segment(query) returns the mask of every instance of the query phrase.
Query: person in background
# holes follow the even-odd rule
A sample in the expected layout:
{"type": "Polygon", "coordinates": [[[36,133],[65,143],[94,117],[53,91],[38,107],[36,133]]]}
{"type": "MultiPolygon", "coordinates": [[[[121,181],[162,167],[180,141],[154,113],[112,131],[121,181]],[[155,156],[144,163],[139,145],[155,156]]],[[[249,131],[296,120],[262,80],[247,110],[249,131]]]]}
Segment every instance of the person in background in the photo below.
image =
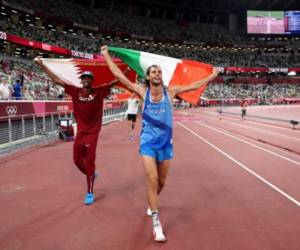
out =
{"type": "Polygon", "coordinates": [[[7,80],[2,77],[1,76],[0,82],[1,80],[0,85],[0,100],[8,100],[10,97],[10,92],[8,84],[8,80],[7,80]]]}
{"type": "Polygon", "coordinates": [[[134,91],[129,98],[128,97],[128,101],[127,99],[128,104],[127,115],[129,134],[129,140],[132,140],[134,136],[134,130],[137,116],[139,105],[139,101],[136,97],[136,93],[134,91]]]}
{"type": "Polygon", "coordinates": [[[244,99],[243,99],[241,103],[241,116],[243,120],[245,120],[246,114],[248,103],[248,101],[244,99]]]}
{"type": "Polygon", "coordinates": [[[22,98],[22,88],[20,80],[18,79],[13,86],[13,96],[14,96],[16,100],[21,100],[22,98]]]}

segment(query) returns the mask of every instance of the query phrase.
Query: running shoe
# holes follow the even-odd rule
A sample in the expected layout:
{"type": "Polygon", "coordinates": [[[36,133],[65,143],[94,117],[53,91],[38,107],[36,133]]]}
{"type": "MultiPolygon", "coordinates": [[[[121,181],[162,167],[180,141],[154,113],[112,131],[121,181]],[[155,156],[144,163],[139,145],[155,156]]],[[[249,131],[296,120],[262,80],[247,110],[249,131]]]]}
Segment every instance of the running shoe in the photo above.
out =
{"type": "Polygon", "coordinates": [[[90,205],[94,203],[94,194],[92,193],[87,193],[85,197],[85,203],[86,205],[90,205]]]}
{"type": "Polygon", "coordinates": [[[160,224],[158,225],[153,227],[153,232],[154,240],[159,242],[163,242],[166,241],[166,237],[164,236],[162,228],[160,224]]]}

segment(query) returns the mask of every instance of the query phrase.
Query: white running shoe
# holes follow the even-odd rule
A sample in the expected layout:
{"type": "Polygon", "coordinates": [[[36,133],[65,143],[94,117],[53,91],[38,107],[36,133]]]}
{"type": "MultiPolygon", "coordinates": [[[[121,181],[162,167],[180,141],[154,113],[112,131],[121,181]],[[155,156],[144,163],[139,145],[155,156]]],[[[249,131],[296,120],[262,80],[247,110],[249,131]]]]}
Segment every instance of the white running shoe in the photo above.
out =
{"type": "Polygon", "coordinates": [[[160,225],[153,227],[153,232],[154,240],[159,242],[163,242],[166,241],[166,238],[163,233],[161,225],[160,225]]]}
{"type": "Polygon", "coordinates": [[[149,206],[147,210],[147,215],[151,217],[152,216],[152,212],[149,206]]]}

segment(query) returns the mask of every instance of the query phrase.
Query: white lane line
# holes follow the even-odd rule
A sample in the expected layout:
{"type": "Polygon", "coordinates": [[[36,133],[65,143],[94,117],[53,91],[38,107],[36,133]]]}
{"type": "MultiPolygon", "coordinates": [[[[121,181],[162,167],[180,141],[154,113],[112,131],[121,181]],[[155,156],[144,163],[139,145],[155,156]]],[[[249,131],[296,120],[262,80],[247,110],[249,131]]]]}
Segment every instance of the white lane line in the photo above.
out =
{"type": "MultiPolygon", "coordinates": [[[[262,123],[250,120],[246,120],[248,119],[244,120],[247,122],[256,124],[267,127],[272,127],[274,128],[283,130],[288,131],[290,132],[299,134],[299,131],[293,130],[291,129],[293,128],[282,127],[269,124],[262,123]]],[[[220,117],[220,115],[215,113],[216,112],[207,111],[204,113],[211,114],[215,117],[220,117]]],[[[236,121],[240,121],[240,118],[238,118],[230,116],[226,116],[226,120],[228,118],[236,121]]]]}
{"type": "Polygon", "coordinates": [[[276,126],[268,124],[261,123],[249,120],[245,120],[248,122],[256,124],[267,127],[270,127],[283,130],[294,133],[298,133],[299,135],[299,131],[295,130],[292,130],[292,128],[286,128],[278,126],[276,126]]]}
{"type": "Polygon", "coordinates": [[[248,172],[276,191],[291,201],[295,204],[300,207],[300,202],[283,191],[256,173],[240,162],[232,157],[222,150],[207,140],[202,137],[192,130],[185,126],[180,122],[177,122],[178,126],[179,125],[191,133],[199,139],[207,144],[222,154],[229,159],[248,172]]]}
{"type": "MultiPolygon", "coordinates": [[[[248,125],[246,125],[235,123],[232,121],[231,121],[234,126],[244,127],[249,128],[253,130],[262,131],[262,132],[271,134],[275,135],[289,139],[290,142],[294,142],[297,143],[299,143],[294,141],[299,141],[300,143],[300,138],[291,137],[283,134],[278,133],[264,129],[250,126],[248,125]]],[[[207,116],[207,118],[211,119],[215,119],[215,118],[207,116]]]]}
{"type": "Polygon", "coordinates": [[[225,135],[239,141],[252,146],[256,148],[264,151],[275,156],[290,162],[299,166],[300,166],[300,162],[294,160],[284,156],[276,153],[267,149],[250,142],[235,136],[218,129],[217,129],[213,127],[196,121],[195,123],[199,124],[200,125],[208,128],[217,132],[225,135]]]}
{"type": "MultiPolygon", "coordinates": [[[[279,151],[284,154],[291,154],[294,156],[292,157],[300,158],[300,155],[294,153],[294,152],[282,149],[278,147],[274,148],[277,150],[275,151],[279,151]]],[[[249,142],[254,139],[250,139],[242,135],[238,135],[240,136],[246,140],[247,141],[249,142]]],[[[213,120],[216,118],[210,116],[206,116],[205,118],[209,118],[213,120]]],[[[234,121],[230,121],[226,120],[228,122],[233,122],[234,125],[234,121]]],[[[273,145],[268,145],[271,146],[273,145]]],[[[265,144],[264,146],[266,146],[265,144]]]]}

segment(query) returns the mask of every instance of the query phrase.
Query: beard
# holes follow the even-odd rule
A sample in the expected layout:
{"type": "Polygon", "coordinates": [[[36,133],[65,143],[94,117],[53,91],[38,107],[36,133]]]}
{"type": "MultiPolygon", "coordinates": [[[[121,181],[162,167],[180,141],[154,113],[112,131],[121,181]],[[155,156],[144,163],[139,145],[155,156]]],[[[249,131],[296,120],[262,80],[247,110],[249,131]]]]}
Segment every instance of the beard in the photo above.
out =
{"type": "Polygon", "coordinates": [[[159,86],[163,84],[162,80],[160,81],[151,81],[151,85],[155,86],[155,87],[159,86]]]}

